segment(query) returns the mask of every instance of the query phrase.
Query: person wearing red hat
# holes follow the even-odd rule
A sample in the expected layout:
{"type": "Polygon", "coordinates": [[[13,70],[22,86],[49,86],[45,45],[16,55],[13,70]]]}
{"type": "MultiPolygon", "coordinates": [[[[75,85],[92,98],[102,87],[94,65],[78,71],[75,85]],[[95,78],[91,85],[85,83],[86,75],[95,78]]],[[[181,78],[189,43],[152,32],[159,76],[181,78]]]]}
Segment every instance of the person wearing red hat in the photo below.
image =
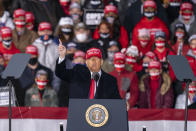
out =
{"type": "Polygon", "coordinates": [[[20,106],[24,106],[25,94],[26,91],[34,84],[35,76],[38,70],[43,70],[47,72],[48,76],[48,85],[53,87],[55,90],[56,88],[57,87],[53,85],[56,85],[52,83],[56,82],[54,81],[53,72],[48,68],[42,65],[38,62],[38,58],[39,56],[37,47],[33,45],[30,45],[26,47],[25,52],[26,53],[31,55],[31,59],[29,60],[28,64],[25,69],[20,78],[19,79],[19,85],[21,89],[20,91],[16,91],[17,95],[22,99],[19,100],[20,106]]]}
{"type": "Polygon", "coordinates": [[[55,42],[53,37],[52,34],[53,33],[51,24],[48,22],[41,22],[39,25],[38,30],[39,38],[36,39],[33,43],[33,45],[37,47],[38,48],[39,56],[38,60],[40,63],[48,68],[50,68],[53,72],[55,68],[56,59],[58,58],[58,47],[55,42]]]}
{"type": "MultiPolygon", "coordinates": [[[[112,5],[107,5],[106,7],[105,5],[104,12],[104,17],[103,19],[107,20],[110,24],[112,27],[113,32],[110,33],[112,33],[111,38],[116,39],[114,40],[118,40],[119,44],[120,43],[122,48],[127,48],[129,44],[129,40],[127,32],[123,26],[121,25],[118,15],[118,10],[116,6],[112,5]]],[[[101,35],[100,36],[99,31],[97,28],[94,32],[93,37],[95,39],[99,39],[101,35]]]]}
{"type": "Polygon", "coordinates": [[[76,64],[80,64],[85,65],[85,56],[86,56],[85,52],[79,50],[74,53],[74,57],[72,58],[74,58],[72,62],[72,63],[76,65],[76,64]]]}
{"type": "Polygon", "coordinates": [[[151,61],[156,61],[157,59],[157,58],[154,52],[150,51],[148,51],[142,58],[142,70],[139,72],[137,72],[138,77],[140,80],[143,75],[148,73],[148,66],[151,61]]]}
{"type": "Polygon", "coordinates": [[[143,10],[145,11],[143,13],[144,15],[134,28],[132,34],[132,44],[137,45],[137,43],[139,43],[138,35],[139,35],[140,30],[142,30],[144,28],[148,29],[150,33],[150,37],[153,42],[154,40],[154,38],[155,32],[160,31],[161,31],[165,32],[167,40],[168,38],[169,40],[169,31],[166,25],[161,19],[156,16],[157,11],[157,7],[155,2],[152,0],[148,0],[144,2],[143,10]]]}
{"type": "MultiPolygon", "coordinates": [[[[196,102],[196,81],[193,81],[189,86],[188,102],[188,106],[189,106],[194,103],[196,102]]],[[[175,106],[176,109],[185,109],[186,94],[184,90],[183,94],[180,94],[177,98],[175,106]]]]}
{"type": "Polygon", "coordinates": [[[135,71],[130,72],[125,69],[125,55],[123,53],[119,52],[116,52],[114,56],[114,64],[115,70],[109,73],[113,76],[116,77],[118,85],[118,88],[121,98],[126,99],[126,95],[127,95],[129,89],[130,96],[127,100],[131,108],[135,106],[137,102],[139,93],[138,83],[138,79],[135,71]]]}
{"type": "Polygon", "coordinates": [[[161,64],[159,61],[151,61],[148,66],[148,74],[143,76],[139,84],[139,91],[140,89],[139,98],[139,103],[138,101],[139,108],[157,108],[155,109],[164,108],[172,108],[174,99],[173,89],[172,86],[172,82],[169,75],[163,72],[162,73],[161,64]]]}
{"type": "Polygon", "coordinates": [[[196,33],[196,29],[194,28],[196,25],[195,15],[193,11],[193,7],[191,3],[189,2],[184,2],[183,4],[182,2],[179,13],[179,17],[170,25],[171,32],[174,33],[175,29],[175,25],[180,22],[184,24],[185,26],[186,32],[187,32],[189,36],[195,33],[196,33]]]}
{"type": "Polygon", "coordinates": [[[5,65],[7,65],[12,56],[17,53],[21,53],[20,52],[15,46],[12,40],[12,30],[8,27],[2,27],[0,30],[1,37],[2,39],[0,43],[0,53],[2,53],[5,61],[5,65]]]}
{"type": "Polygon", "coordinates": [[[86,51],[86,66],[82,65],[79,64],[75,65],[73,69],[67,69],[65,64],[66,60],[65,56],[66,54],[66,47],[62,45],[60,41],[59,48],[59,57],[57,60],[55,72],[57,76],[63,80],[67,81],[70,83],[69,94],[69,98],[73,98],[94,99],[119,99],[121,98],[119,94],[116,78],[106,73],[102,70],[101,71],[101,66],[103,63],[101,50],[97,48],[91,48],[86,51]]]}
{"type": "Polygon", "coordinates": [[[29,12],[25,12],[26,28],[30,30],[32,30],[34,29],[34,22],[35,18],[33,14],[34,13],[29,12]]]}
{"type": "Polygon", "coordinates": [[[26,26],[26,24],[25,11],[22,9],[16,9],[14,12],[13,16],[14,18],[15,29],[13,31],[13,41],[17,49],[18,48],[21,52],[25,52],[25,48],[29,45],[32,44],[33,41],[37,38],[37,34],[33,31],[28,30],[25,26],[26,26]]]}

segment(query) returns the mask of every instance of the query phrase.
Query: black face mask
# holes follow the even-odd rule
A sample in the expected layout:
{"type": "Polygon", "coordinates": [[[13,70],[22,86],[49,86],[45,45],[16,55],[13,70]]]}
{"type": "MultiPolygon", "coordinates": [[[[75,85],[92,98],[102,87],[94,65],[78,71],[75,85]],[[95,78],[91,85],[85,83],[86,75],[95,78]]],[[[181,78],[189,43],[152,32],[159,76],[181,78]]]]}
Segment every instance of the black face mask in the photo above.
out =
{"type": "Polygon", "coordinates": [[[70,54],[66,55],[66,58],[72,61],[74,56],[74,54],[70,54]]]}
{"type": "Polygon", "coordinates": [[[144,16],[148,18],[148,19],[152,19],[155,15],[155,12],[146,12],[148,11],[144,12],[144,16]]]}
{"type": "Polygon", "coordinates": [[[37,64],[38,60],[37,56],[36,58],[32,58],[29,60],[29,64],[32,65],[33,65],[37,64]]]}

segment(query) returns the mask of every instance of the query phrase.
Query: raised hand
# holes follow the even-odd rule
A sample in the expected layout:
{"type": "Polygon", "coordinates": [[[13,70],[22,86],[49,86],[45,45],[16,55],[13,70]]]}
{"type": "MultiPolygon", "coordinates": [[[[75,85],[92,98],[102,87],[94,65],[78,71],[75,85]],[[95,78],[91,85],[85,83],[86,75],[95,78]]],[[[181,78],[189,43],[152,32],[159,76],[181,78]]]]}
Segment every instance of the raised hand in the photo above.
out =
{"type": "Polygon", "coordinates": [[[59,56],[61,59],[65,58],[66,52],[66,47],[63,45],[61,40],[59,38],[59,44],[58,48],[59,56]]]}

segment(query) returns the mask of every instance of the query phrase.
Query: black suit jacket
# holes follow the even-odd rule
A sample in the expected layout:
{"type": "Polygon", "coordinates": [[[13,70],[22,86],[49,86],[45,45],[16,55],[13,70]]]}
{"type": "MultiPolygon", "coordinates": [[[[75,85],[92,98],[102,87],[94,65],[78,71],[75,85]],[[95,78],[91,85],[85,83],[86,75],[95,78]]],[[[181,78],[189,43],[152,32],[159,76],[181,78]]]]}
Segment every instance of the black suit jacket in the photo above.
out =
{"type": "MultiPolygon", "coordinates": [[[[57,60],[55,72],[57,76],[63,80],[67,81],[70,83],[69,96],[71,98],[76,98],[87,99],[89,98],[89,94],[91,81],[91,76],[90,72],[88,68],[82,65],[75,65],[73,69],[66,69],[66,67],[65,60],[59,64],[58,65],[58,60],[57,60]]],[[[98,99],[118,99],[122,98],[120,97],[117,85],[117,81],[116,78],[102,71],[102,73],[99,82],[97,89],[96,87],[96,91],[95,98],[98,99]]]]}

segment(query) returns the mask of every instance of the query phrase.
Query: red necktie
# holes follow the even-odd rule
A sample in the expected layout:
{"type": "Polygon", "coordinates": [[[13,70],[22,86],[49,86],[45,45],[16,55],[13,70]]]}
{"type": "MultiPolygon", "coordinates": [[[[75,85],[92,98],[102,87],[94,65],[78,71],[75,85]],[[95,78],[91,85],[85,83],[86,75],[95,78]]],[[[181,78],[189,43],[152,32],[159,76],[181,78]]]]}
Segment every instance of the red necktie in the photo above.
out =
{"type": "Polygon", "coordinates": [[[95,81],[96,80],[92,79],[91,80],[90,90],[89,99],[94,99],[94,95],[95,87],[95,81]]]}

